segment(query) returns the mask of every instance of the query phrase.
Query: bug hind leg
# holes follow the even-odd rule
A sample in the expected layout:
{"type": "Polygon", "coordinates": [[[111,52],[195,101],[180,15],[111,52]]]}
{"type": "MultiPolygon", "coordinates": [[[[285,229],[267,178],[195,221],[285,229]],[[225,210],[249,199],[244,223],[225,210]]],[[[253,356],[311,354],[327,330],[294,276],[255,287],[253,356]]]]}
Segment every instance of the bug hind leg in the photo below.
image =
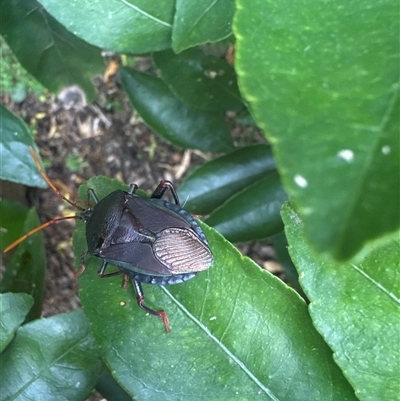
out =
{"type": "Polygon", "coordinates": [[[136,278],[132,278],[133,285],[137,296],[137,302],[139,307],[148,313],[159,317],[162,319],[166,332],[169,333],[170,331],[168,318],[164,310],[154,310],[148,307],[143,303],[144,299],[144,295],[141,284],[136,278]]]}

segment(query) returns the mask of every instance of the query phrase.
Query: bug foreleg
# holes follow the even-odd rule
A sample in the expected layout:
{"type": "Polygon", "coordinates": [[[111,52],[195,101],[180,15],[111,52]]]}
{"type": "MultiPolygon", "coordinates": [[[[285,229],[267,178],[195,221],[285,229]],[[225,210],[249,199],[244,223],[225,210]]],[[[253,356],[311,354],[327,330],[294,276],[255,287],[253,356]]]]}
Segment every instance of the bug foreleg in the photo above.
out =
{"type": "Polygon", "coordinates": [[[161,180],[151,196],[151,198],[154,198],[161,199],[167,189],[170,189],[171,192],[174,200],[177,205],[180,206],[180,202],[176,191],[173,185],[170,181],[166,180],[161,180]]]}

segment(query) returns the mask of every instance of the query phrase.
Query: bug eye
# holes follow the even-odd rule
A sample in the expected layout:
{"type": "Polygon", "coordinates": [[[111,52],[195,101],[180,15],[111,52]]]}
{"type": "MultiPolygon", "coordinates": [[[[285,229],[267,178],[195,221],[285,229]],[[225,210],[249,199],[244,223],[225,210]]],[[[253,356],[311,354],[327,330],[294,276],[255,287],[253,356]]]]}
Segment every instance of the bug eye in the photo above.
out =
{"type": "Polygon", "coordinates": [[[96,247],[97,248],[101,248],[101,246],[102,246],[104,242],[104,238],[103,237],[99,237],[98,240],[96,247]]]}

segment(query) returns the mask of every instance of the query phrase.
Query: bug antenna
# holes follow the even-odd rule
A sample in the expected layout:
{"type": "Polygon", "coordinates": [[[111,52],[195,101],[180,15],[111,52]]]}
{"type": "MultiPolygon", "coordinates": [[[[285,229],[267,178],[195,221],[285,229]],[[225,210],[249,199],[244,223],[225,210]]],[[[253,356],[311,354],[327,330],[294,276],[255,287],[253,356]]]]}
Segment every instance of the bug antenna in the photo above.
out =
{"type": "Polygon", "coordinates": [[[83,219],[79,216],[65,216],[67,217],[62,217],[53,219],[35,228],[24,235],[15,241],[5,248],[3,252],[5,253],[9,251],[14,248],[22,242],[27,238],[34,234],[51,225],[59,222],[62,221],[70,219],[83,219]]]}
{"type": "Polygon", "coordinates": [[[53,183],[47,175],[41,165],[38,157],[36,153],[33,148],[34,147],[30,147],[30,152],[38,169],[39,172],[43,178],[46,182],[52,189],[57,195],[59,197],[68,203],[75,208],[81,211],[84,211],[85,209],[78,205],[74,202],[70,200],[60,193],[53,183]]]}

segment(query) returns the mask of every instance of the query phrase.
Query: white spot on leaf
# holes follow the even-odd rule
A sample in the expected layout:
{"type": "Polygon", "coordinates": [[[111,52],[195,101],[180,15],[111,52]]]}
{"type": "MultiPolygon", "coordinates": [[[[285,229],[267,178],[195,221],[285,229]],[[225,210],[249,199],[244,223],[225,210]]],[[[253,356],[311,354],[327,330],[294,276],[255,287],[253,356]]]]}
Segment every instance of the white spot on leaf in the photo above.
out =
{"type": "Polygon", "coordinates": [[[304,188],[308,186],[308,182],[304,177],[300,175],[296,175],[294,178],[295,183],[299,186],[299,187],[304,188]]]}
{"type": "Polygon", "coordinates": [[[351,162],[354,158],[354,153],[352,150],[346,149],[342,149],[344,150],[339,151],[337,155],[340,158],[346,161],[347,162],[351,162]]]}

